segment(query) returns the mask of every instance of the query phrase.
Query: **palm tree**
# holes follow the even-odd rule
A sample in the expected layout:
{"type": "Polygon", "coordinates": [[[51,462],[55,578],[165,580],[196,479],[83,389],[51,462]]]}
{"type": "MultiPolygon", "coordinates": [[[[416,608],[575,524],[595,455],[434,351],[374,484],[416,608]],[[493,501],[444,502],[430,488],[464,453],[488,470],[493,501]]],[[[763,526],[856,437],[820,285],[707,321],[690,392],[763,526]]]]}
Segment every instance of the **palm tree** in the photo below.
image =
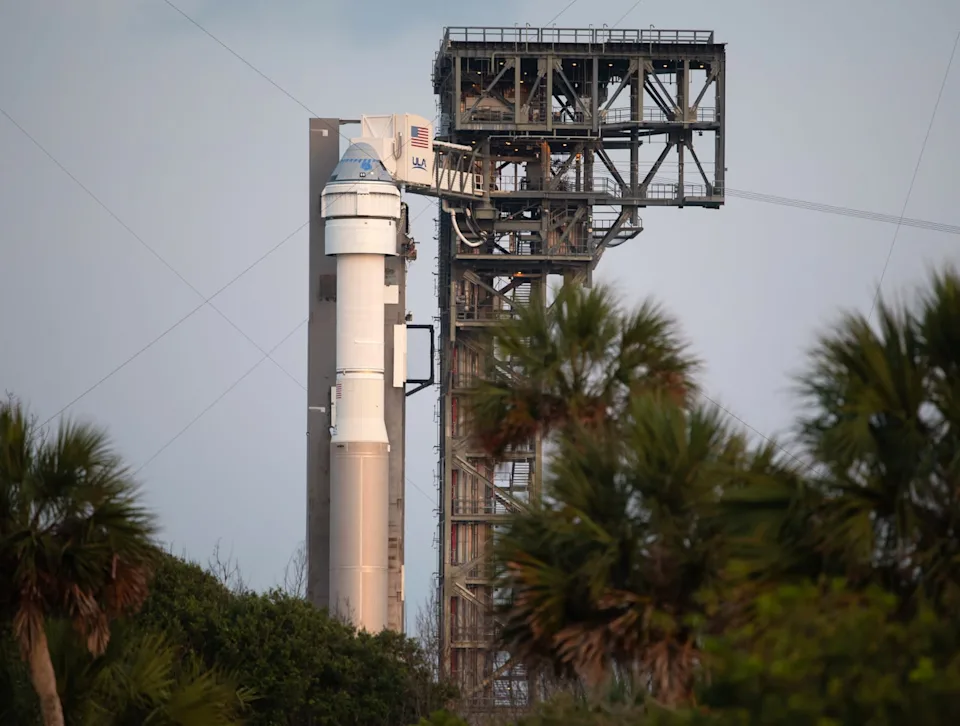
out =
{"type": "Polygon", "coordinates": [[[728,503],[738,516],[747,508],[764,531],[754,530],[754,572],[765,571],[766,578],[840,576],[859,587],[877,583],[898,596],[905,607],[913,607],[919,595],[943,607],[954,607],[960,598],[960,355],[960,277],[954,270],[933,274],[925,291],[911,304],[878,303],[876,328],[861,314],[847,313],[821,337],[810,351],[807,368],[798,379],[798,389],[805,407],[798,424],[798,438],[810,465],[805,477],[786,479],[728,497],[728,503]],[[767,552],[758,565],[757,554],[767,552]]]}
{"type": "Polygon", "coordinates": [[[717,499],[713,489],[721,458],[745,450],[738,438],[726,430],[716,411],[699,408],[687,413],[697,389],[694,377],[701,364],[690,353],[675,321],[649,299],[632,312],[623,311],[609,288],[563,287],[549,308],[539,298],[493,331],[491,346],[499,360],[472,392],[470,407],[477,439],[493,457],[538,435],[554,437],[557,447],[545,487],[545,501],[513,515],[496,547],[502,586],[512,597],[503,610],[502,643],[519,659],[531,665],[549,665],[560,675],[581,677],[594,686],[621,669],[652,682],[653,691],[669,701],[688,696],[696,650],[685,618],[692,613],[694,592],[716,571],[719,554],[708,512],[717,499]]]}
{"type": "Polygon", "coordinates": [[[700,366],[681,337],[676,322],[650,300],[631,313],[621,309],[610,289],[600,286],[587,290],[577,285],[565,285],[548,308],[536,294],[530,304],[493,331],[490,344],[497,354],[470,397],[469,406],[477,439],[491,455],[500,455],[510,446],[528,442],[538,434],[547,435],[570,424],[601,425],[616,421],[632,396],[647,390],[665,390],[684,401],[696,390],[693,378],[700,366]]]}
{"type": "Polygon", "coordinates": [[[95,659],[78,639],[69,623],[58,619],[47,624],[51,653],[69,726],[138,726],[143,723],[158,726],[233,726],[241,723],[240,714],[254,698],[248,689],[239,689],[223,673],[205,668],[196,656],[184,654],[161,634],[138,629],[128,621],[118,620],[114,625],[109,645],[103,654],[95,659]]]}
{"type": "Polygon", "coordinates": [[[724,492],[776,474],[770,449],[751,450],[742,435],[730,427],[719,408],[695,405],[686,407],[662,394],[650,393],[632,398],[615,438],[588,426],[574,425],[560,435],[545,486],[544,501],[512,517],[498,547],[498,561],[504,565],[500,584],[513,595],[502,611],[504,645],[525,663],[551,666],[559,676],[578,676],[596,688],[617,674],[634,678],[665,704],[678,704],[690,698],[700,655],[695,621],[705,613],[700,593],[722,577],[728,556],[727,540],[719,506],[724,492]]]}
{"type": "Polygon", "coordinates": [[[140,505],[131,475],[111,447],[104,433],[89,425],[64,422],[53,437],[40,430],[18,401],[12,398],[0,405],[0,612],[12,621],[12,628],[39,699],[45,726],[63,726],[64,718],[46,635],[46,622],[51,618],[64,617],[84,639],[87,648],[94,656],[103,653],[109,641],[111,619],[138,608],[148,593],[148,580],[156,552],[152,538],[155,532],[153,517],[140,505]]]}

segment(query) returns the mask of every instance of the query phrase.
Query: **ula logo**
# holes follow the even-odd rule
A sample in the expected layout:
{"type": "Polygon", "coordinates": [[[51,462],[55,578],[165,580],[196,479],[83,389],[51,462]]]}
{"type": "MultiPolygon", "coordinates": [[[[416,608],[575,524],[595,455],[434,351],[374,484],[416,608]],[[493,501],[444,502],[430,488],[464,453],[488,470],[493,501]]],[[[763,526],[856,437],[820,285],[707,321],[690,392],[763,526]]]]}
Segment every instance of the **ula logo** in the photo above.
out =
{"type": "Polygon", "coordinates": [[[412,159],[412,164],[413,168],[418,169],[427,170],[427,164],[426,159],[414,156],[412,159]]]}

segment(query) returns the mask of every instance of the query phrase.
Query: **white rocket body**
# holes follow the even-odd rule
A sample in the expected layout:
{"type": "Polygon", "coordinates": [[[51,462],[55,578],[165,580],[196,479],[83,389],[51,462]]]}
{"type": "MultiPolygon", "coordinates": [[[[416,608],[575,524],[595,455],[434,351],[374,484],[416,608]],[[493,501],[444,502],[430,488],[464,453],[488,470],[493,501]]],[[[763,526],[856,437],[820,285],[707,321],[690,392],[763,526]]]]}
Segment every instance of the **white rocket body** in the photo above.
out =
{"type": "Polygon", "coordinates": [[[325,222],[325,254],[337,256],[336,385],[332,409],[335,413],[331,443],[330,514],[330,609],[374,634],[386,628],[388,607],[389,444],[384,416],[384,330],[385,256],[398,254],[397,237],[401,208],[400,191],[373,148],[363,143],[350,145],[323,191],[321,212],[325,222]]]}

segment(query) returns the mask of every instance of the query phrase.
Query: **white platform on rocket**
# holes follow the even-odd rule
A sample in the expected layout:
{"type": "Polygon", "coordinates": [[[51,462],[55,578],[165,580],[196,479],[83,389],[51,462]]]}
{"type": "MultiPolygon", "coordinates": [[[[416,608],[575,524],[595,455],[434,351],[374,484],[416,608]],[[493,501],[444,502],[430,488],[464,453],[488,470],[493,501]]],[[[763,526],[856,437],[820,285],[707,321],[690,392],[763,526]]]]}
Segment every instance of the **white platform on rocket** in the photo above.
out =
{"type": "Polygon", "coordinates": [[[359,628],[376,633],[387,627],[388,574],[389,483],[388,472],[389,444],[384,416],[384,352],[385,257],[397,255],[398,222],[401,216],[400,188],[371,145],[354,142],[345,153],[323,191],[321,213],[325,221],[325,254],[337,256],[336,387],[333,395],[330,497],[330,608],[349,619],[359,628]]]}

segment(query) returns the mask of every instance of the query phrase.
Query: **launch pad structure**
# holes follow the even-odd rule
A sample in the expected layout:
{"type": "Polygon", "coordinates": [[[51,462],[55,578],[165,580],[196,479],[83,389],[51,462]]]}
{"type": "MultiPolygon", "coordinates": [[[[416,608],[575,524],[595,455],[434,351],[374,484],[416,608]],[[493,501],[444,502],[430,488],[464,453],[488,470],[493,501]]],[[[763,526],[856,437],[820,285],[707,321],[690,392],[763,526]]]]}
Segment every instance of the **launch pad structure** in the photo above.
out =
{"type": "MultiPolygon", "coordinates": [[[[441,107],[438,139],[477,149],[471,160],[484,184],[482,198],[444,202],[464,208],[465,230],[453,215],[439,215],[440,392],[439,405],[439,602],[444,673],[462,688],[466,711],[485,712],[522,705],[536,697],[531,676],[496,646],[499,625],[492,608],[503,594],[495,591],[490,546],[504,517],[542,494],[543,446],[539,439],[508,451],[505,461],[491,461],[472,441],[462,399],[491,354],[483,340],[489,327],[541,295],[551,275],[588,285],[601,255],[641,233],[640,208],[657,206],[717,208],[723,204],[725,48],[710,31],[448,27],[434,62],[433,85],[441,107]],[[714,137],[705,154],[693,142],[706,134],[714,137]]],[[[509,372],[510,360],[499,362],[509,372]]]]}
{"type": "MultiPolygon", "coordinates": [[[[460,688],[462,710],[481,716],[505,709],[521,709],[539,696],[536,678],[497,646],[499,625],[493,606],[506,594],[496,591],[491,543],[508,515],[542,496],[543,441],[535,440],[509,450],[501,461],[491,460],[473,440],[463,400],[477,377],[491,363],[510,373],[513,361],[494,359],[488,341],[489,328],[535,300],[544,300],[549,278],[588,286],[601,255],[637,236],[644,229],[639,210],[648,207],[719,207],[724,203],[725,49],[711,31],[583,29],[515,27],[447,27],[433,64],[432,80],[439,107],[437,136],[424,146],[423,125],[392,126],[374,146],[385,158],[417,143],[416,155],[387,165],[406,168],[405,191],[439,197],[438,244],[439,369],[437,506],[439,512],[437,582],[441,674],[460,688]],[[430,174],[430,182],[410,181],[420,169],[430,174]]],[[[308,588],[311,601],[327,606],[330,546],[328,425],[333,356],[330,340],[336,305],[336,275],[330,258],[323,259],[323,233],[317,201],[337,160],[336,118],[311,121],[311,280],[308,405],[308,588]]],[[[389,592],[388,628],[403,629],[403,435],[405,383],[395,369],[397,356],[406,352],[403,331],[406,251],[411,250],[404,207],[398,234],[398,255],[387,260],[396,286],[385,309],[386,391],[384,409],[390,444],[389,592]]]]}

